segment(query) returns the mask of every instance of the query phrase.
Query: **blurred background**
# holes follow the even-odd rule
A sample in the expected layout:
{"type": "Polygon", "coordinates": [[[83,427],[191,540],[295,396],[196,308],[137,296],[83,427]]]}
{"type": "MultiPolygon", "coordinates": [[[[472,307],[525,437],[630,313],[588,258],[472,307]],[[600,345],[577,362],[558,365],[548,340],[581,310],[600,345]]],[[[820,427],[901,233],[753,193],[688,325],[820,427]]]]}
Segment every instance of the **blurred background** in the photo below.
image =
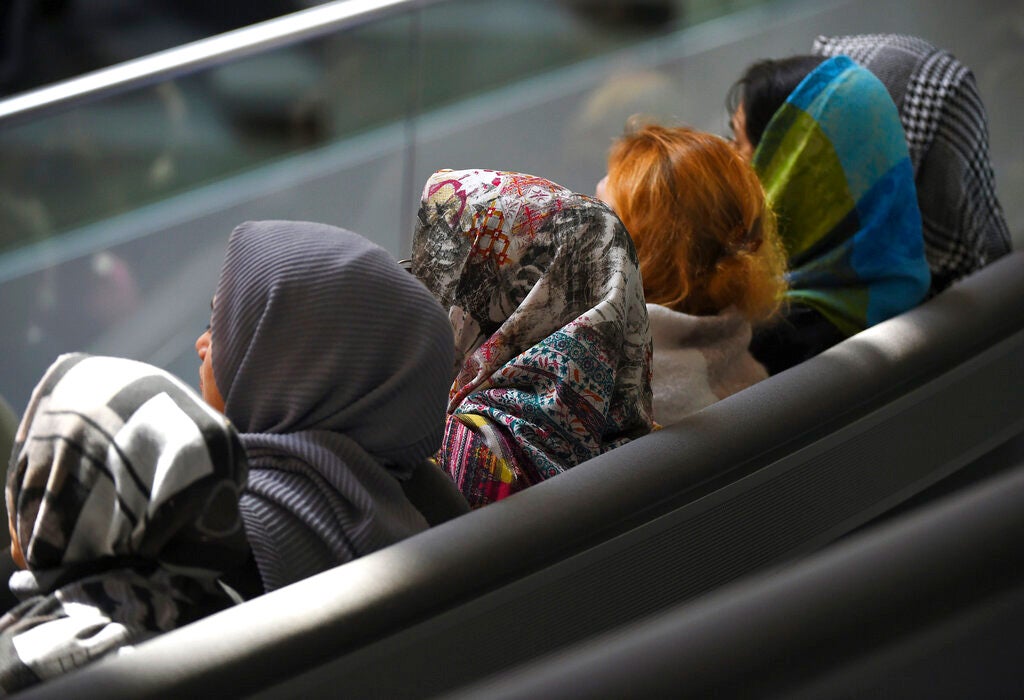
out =
{"type": "Polygon", "coordinates": [[[355,22],[239,57],[234,53],[174,69],[126,89],[98,89],[72,100],[55,88],[31,113],[17,110],[17,100],[54,83],[293,13],[368,3],[259,0],[212,3],[195,0],[5,0],[0,9],[0,393],[19,413],[41,372],[60,352],[81,351],[131,357],[163,366],[196,384],[195,338],[204,329],[228,234],[243,220],[267,218],[319,220],[363,233],[398,257],[407,255],[421,186],[436,168],[480,167],[526,171],[588,193],[603,174],[607,149],[632,113],[727,134],[724,98],[731,84],[752,60],[808,52],[818,34],[897,32],[915,34],[951,51],[973,69],[988,109],[997,188],[1018,248],[1024,229],[1024,141],[1014,127],[1024,105],[1024,4],[1017,0],[466,0],[411,0],[355,22]]]}

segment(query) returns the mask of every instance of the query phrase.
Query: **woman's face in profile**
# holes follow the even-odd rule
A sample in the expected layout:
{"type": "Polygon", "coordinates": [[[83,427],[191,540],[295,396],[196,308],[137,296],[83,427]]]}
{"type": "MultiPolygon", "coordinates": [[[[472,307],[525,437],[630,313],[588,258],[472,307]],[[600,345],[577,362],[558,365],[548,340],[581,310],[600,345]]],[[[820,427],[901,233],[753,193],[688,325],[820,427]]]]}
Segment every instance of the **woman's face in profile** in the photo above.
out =
{"type": "Polygon", "coordinates": [[[746,126],[746,119],[744,105],[740,103],[731,118],[730,123],[733,134],[733,142],[738,153],[748,162],[752,161],[753,155],[755,150],[747,135],[746,126]]]}
{"type": "Polygon", "coordinates": [[[212,350],[211,327],[207,328],[196,340],[195,347],[201,363],[199,370],[199,381],[200,393],[208,405],[220,412],[224,413],[224,401],[214,379],[212,364],[212,350]]]}

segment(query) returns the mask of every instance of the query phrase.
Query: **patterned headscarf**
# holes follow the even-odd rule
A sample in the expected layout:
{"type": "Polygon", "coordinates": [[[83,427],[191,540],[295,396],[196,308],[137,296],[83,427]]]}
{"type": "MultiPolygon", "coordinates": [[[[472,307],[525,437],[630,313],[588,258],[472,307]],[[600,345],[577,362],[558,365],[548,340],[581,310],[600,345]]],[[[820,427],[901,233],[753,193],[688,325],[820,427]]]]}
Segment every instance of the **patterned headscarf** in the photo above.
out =
{"type": "Polygon", "coordinates": [[[873,34],[855,36],[817,37],[812,52],[826,56],[847,55],[874,73],[884,84],[898,107],[914,170],[923,225],[925,248],[932,274],[932,293],[938,292],[1010,251],[1012,240],[997,196],[989,153],[987,115],[972,72],[951,54],[916,37],[894,34],[873,34]]]}
{"type": "Polygon", "coordinates": [[[128,360],[64,354],[51,366],[34,392],[17,434],[8,474],[6,500],[14,535],[29,569],[15,573],[10,586],[21,598],[34,595],[0,619],[0,685],[8,691],[50,677],[231,604],[231,600],[216,583],[217,576],[243,563],[249,551],[238,509],[239,493],[248,473],[244,451],[232,426],[182,382],[155,367],[128,360]]]}
{"type": "Polygon", "coordinates": [[[399,266],[385,250],[354,233],[327,225],[305,222],[269,221],[244,223],[232,233],[214,301],[211,321],[213,373],[228,415],[238,427],[250,459],[250,480],[240,505],[264,587],[271,590],[344,563],[427,528],[426,521],[405,497],[399,482],[439,448],[443,428],[445,396],[452,377],[452,333],[444,312],[420,282],[399,266]]]}
{"type": "Polygon", "coordinates": [[[602,202],[571,192],[547,180],[523,174],[484,170],[438,171],[425,184],[413,246],[413,271],[448,310],[456,345],[456,377],[450,393],[447,428],[439,460],[474,507],[487,504],[651,431],[651,334],[633,244],[618,217],[602,202]]]}
{"type": "Polygon", "coordinates": [[[847,336],[914,307],[927,295],[930,277],[925,256],[911,163],[896,109],[884,86],[871,73],[844,56],[827,60],[802,81],[768,123],[754,156],[754,166],[778,215],[780,234],[790,259],[788,300],[815,309],[847,336]]]}

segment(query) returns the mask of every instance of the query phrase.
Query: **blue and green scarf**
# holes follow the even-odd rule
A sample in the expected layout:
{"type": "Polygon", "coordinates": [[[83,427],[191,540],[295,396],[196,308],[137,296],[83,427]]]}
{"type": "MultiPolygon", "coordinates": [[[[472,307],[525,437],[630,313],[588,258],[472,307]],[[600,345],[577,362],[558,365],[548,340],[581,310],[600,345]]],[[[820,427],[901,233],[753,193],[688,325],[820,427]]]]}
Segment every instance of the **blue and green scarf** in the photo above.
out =
{"type": "Polygon", "coordinates": [[[882,83],[868,71],[843,55],[827,60],[803,80],[769,122],[754,156],[754,165],[779,219],[779,231],[790,259],[788,302],[814,308],[848,336],[911,308],[925,298],[931,279],[925,256],[912,167],[896,107],[882,83]]]}

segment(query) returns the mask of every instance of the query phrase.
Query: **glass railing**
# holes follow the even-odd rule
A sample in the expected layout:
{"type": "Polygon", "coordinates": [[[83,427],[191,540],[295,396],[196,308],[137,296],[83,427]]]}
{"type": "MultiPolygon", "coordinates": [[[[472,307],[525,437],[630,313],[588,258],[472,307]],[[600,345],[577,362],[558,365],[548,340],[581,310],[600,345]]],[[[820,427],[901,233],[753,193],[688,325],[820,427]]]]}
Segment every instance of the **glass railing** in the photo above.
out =
{"type": "Polygon", "coordinates": [[[342,2],[332,6],[381,5],[391,12],[369,23],[357,12],[331,17],[329,6],[184,46],[0,102],[0,189],[9,210],[0,241],[0,253],[55,237],[174,196],[232,178],[288,156],[320,148],[376,127],[408,120],[416,93],[413,17],[409,4],[393,0],[384,3],[342,2]],[[333,21],[341,28],[326,34],[318,28],[333,21]]]}
{"type": "MultiPolygon", "coordinates": [[[[850,23],[928,20],[916,0],[891,4],[875,0],[495,0],[350,0],[319,5],[301,13],[192,44],[189,60],[165,56],[108,69],[90,89],[70,83],[0,100],[0,198],[0,393],[20,410],[37,378],[57,353],[77,350],[133,357],[162,365],[189,379],[195,375],[194,340],[205,324],[228,233],[244,219],[286,218],[324,221],[364,233],[399,257],[407,253],[419,190],[429,173],[440,167],[489,167],[530,171],[588,192],[603,173],[606,150],[631,113],[640,112],[720,131],[725,126],[723,99],[728,86],[750,60],[809,47],[814,34],[850,23]],[[58,97],[71,84],[71,98],[58,97]]],[[[997,26],[996,0],[981,23],[952,22],[960,35],[997,26]]]]}
{"type": "MultiPolygon", "coordinates": [[[[0,253],[37,243],[293,156],[317,150],[386,126],[405,125],[414,117],[589,59],[607,55],[753,4],[761,0],[561,0],[451,0],[447,2],[389,2],[387,16],[307,39],[309,23],[295,29],[295,37],[254,38],[254,48],[238,49],[248,30],[233,33],[238,42],[199,41],[191,46],[192,59],[179,50],[97,73],[96,85],[81,88],[77,79],[50,89],[58,99],[17,112],[18,100],[31,102],[32,94],[0,101],[0,205],[3,218],[0,253]],[[103,79],[119,70],[130,77],[103,79]],[[15,113],[5,113],[4,104],[15,104],[15,113]]],[[[327,19],[326,5],[307,14],[327,19]]],[[[330,6],[359,5],[351,2],[326,3],[330,6]]]]}
{"type": "MultiPolygon", "coordinates": [[[[449,110],[439,127],[463,128],[479,139],[479,125],[453,116],[467,100],[485,101],[522,82],[676,32],[690,20],[683,1],[640,0],[636,2],[457,0],[448,2],[390,2],[382,11],[360,14],[368,2],[335,2],[305,12],[325,19],[333,9],[353,8],[356,21],[339,21],[335,12],[329,32],[301,22],[290,38],[274,31],[288,19],[265,22],[263,35],[248,29],[193,44],[188,55],[178,49],[93,74],[91,83],[79,79],[0,102],[0,287],[3,291],[0,390],[19,409],[36,379],[57,353],[78,350],[128,355],[167,366],[189,378],[194,372],[192,341],[203,325],[228,233],[239,221],[255,218],[296,218],[321,220],[360,231],[398,255],[407,248],[421,172],[457,162],[418,154],[417,118],[449,110]]],[[[703,1],[698,16],[703,20],[734,9],[736,3],[703,1]]],[[[518,142],[514,150],[525,153],[544,145],[518,142]]],[[[428,152],[438,137],[435,128],[423,143],[428,152]]],[[[523,163],[487,162],[494,167],[529,167],[523,163]]]]}

